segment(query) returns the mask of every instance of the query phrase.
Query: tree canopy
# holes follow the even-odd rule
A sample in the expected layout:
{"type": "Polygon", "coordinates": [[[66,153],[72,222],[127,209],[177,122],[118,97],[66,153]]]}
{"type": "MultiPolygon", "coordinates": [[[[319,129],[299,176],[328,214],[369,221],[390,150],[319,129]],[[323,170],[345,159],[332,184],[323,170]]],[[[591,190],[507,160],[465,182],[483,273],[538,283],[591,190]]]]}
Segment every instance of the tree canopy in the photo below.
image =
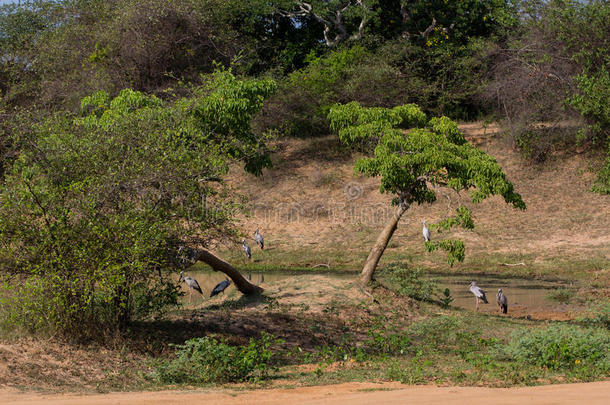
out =
{"type": "MultiPolygon", "coordinates": [[[[392,232],[383,236],[381,252],[369,257],[368,263],[373,259],[372,270],[365,265],[362,280],[368,282],[402,214],[413,204],[433,203],[437,198],[438,187],[447,187],[457,192],[468,191],[472,202],[477,203],[493,195],[501,195],[507,203],[516,208],[525,209],[525,204],[495,159],[467,142],[454,121],[446,117],[428,119],[416,105],[405,105],[392,108],[367,108],[354,102],[333,107],[329,114],[332,127],[345,144],[363,147],[371,152],[372,156],[359,159],[354,166],[355,172],[373,177],[380,177],[380,192],[394,195],[393,204],[399,207],[397,215],[392,220],[392,232]]],[[[442,240],[427,242],[428,250],[440,249],[448,250],[450,262],[464,259],[463,242],[442,240]]],[[[473,225],[468,208],[461,206],[454,217],[443,221],[439,226],[447,227],[459,225],[470,229],[473,225]]]]}
{"type": "Polygon", "coordinates": [[[231,162],[241,162],[247,171],[258,173],[269,163],[263,137],[250,131],[250,121],[276,86],[272,80],[238,80],[228,71],[217,71],[189,96],[167,101],[126,88],[113,98],[101,91],[83,99],[81,114],[58,114],[43,120],[29,132],[16,134],[14,142],[21,150],[9,168],[0,187],[0,250],[10,273],[25,279],[14,296],[13,314],[31,328],[58,328],[77,335],[95,334],[101,325],[112,330],[134,318],[146,317],[160,310],[167,304],[176,303],[177,292],[174,281],[167,277],[191,258],[180,259],[183,245],[206,246],[210,239],[233,235],[232,212],[238,202],[224,185],[222,178],[231,162]]]}

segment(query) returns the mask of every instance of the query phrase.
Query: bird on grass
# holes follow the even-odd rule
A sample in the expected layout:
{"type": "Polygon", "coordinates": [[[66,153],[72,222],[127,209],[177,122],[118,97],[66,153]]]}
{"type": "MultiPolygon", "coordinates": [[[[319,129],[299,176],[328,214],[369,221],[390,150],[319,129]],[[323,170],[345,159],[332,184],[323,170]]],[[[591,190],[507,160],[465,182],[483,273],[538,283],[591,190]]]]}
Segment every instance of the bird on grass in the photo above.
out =
{"type": "Polygon", "coordinates": [[[248,260],[249,259],[251,258],[251,250],[250,246],[246,243],[245,239],[242,239],[242,248],[248,260]]]}
{"type": "Polygon", "coordinates": [[[264,239],[262,235],[263,234],[260,234],[258,229],[256,229],[256,231],[254,233],[254,239],[259,246],[262,251],[264,248],[264,239]]]}
{"type": "Polygon", "coordinates": [[[189,303],[193,302],[192,301],[192,291],[194,290],[198,292],[203,295],[203,293],[197,281],[193,278],[189,276],[184,276],[184,274],[181,270],[180,275],[179,282],[184,281],[187,285],[189,288],[189,303]]]}
{"type": "Polygon", "coordinates": [[[423,222],[423,227],[422,232],[425,242],[430,241],[430,232],[426,225],[426,221],[424,219],[423,222]]]}
{"type": "Polygon", "coordinates": [[[506,297],[503,293],[502,289],[498,289],[498,292],[496,296],[496,300],[499,307],[499,309],[502,313],[507,314],[508,306],[507,298],[506,297]]]}
{"type": "Polygon", "coordinates": [[[227,277],[226,279],[217,284],[212,291],[210,295],[210,298],[222,292],[224,295],[224,291],[231,283],[231,282],[227,277]]]}
{"type": "Polygon", "coordinates": [[[481,288],[477,286],[476,282],[472,281],[474,282],[471,282],[469,290],[475,295],[476,303],[476,309],[478,312],[479,308],[479,300],[483,301],[485,304],[489,304],[486,298],[485,293],[481,288]]]}

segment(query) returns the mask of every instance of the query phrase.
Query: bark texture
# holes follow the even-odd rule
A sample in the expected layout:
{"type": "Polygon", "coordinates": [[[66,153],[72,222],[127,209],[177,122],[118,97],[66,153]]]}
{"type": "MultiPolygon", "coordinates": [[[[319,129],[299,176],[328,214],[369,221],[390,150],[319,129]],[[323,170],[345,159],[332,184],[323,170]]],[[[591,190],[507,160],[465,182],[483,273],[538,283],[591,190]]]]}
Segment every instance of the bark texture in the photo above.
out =
{"type": "Polygon", "coordinates": [[[371,280],[379,261],[396,229],[399,221],[404,213],[408,208],[408,206],[401,204],[396,209],[393,216],[384,228],[378,237],[363,267],[360,277],[360,282],[364,285],[368,284],[371,280]]]}
{"type": "Polygon", "coordinates": [[[211,266],[213,270],[221,272],[227,275],[234,283],[237,289],[242,293],[246,295],[260,294],[263,290],[262,288],[251,283],[247,279],[243,277],[241,273],[230,264],[209,251],[205,249],[196,249],[196,256],[197,260],[201,261],[211,266]]]}

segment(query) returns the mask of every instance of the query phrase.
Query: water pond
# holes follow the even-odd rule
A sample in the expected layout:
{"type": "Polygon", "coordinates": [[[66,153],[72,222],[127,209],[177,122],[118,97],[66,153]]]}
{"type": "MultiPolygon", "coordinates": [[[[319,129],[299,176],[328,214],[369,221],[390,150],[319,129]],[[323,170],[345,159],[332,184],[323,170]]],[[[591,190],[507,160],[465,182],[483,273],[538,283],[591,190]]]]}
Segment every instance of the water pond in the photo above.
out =
{"type": "MultiPolygon", "coordinates": [[[[474,296],[470,293],[469,288],[471,281],[475,281],[487,294],[489,305],[482,305],[481,310],[485,312],[492,312],[497,310],[495,299],[497,289],[502,288],[509,301],[509,310],[531,311],[550,310],[569,310],[568,306],[563,306],[555,300],[549,299],[550,294],[557,291],[568,291],[574,287],[566,283],[514,278],[504,278],[500,276],[478,275],[434,275],[430,277],[435,279],[441,289],[449,288],[454,301],[452,306],[468,309],[474,309],[475,303],[474,296]]],[[[199,266],[189,268],[186,274],[197,279],[204,293],[207,298],[215,285],[224,279],[224,275],[199,266]]],[[[307,274],[302,271],[274,271],[272,272],[254,272],[250,273],[251,281],[255,284],[269,284],[299,275],[307,274]]],[[[316,271],[317,275],[323,274],[327,277],[345,279],[353,279],[357,277],[356,273],[340,273],[316,271]]],[[[230,292],[235,287],[231,285],[226,292],[230,292]]],[[[188,294],[183,298],[188,301],[188,294]]]]}

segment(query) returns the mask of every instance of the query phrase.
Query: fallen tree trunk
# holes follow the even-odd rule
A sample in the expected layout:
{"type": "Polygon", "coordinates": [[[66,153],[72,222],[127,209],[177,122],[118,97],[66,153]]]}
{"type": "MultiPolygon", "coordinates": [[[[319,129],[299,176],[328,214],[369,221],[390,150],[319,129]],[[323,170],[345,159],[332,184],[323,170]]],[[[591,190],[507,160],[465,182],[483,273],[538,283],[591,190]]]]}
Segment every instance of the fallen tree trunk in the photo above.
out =
{"type": "Polygon", "coordinates": [[[196,259],[209,265],[215,271],[221,272],[227,275],[232,280],[239,291],[246,295],[260,294],[263,290],[262,288],[251,283],[247,279],[242,276],[240,272],[227,262],[205,249],[194,249],[196,253],[196,259]]]}

